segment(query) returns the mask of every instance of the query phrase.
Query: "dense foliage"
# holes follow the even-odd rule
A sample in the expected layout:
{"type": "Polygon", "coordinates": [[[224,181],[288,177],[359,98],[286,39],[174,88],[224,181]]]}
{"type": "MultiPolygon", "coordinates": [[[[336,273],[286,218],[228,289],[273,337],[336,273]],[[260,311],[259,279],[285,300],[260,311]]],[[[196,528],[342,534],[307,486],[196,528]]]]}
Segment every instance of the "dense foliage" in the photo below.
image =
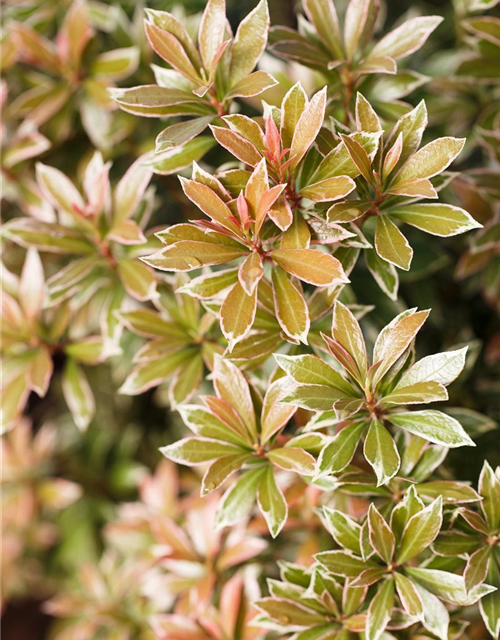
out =
{"type": "Polygon", "coordinates": [[[4,638],[67,640],[474,640],[500,636],[500,277],[500,21],[496,0],[457,0],[440,5],[435,16],[426,4],[371,0],[302,0],[291,13],[288,3],[154,2],[147,8],[87,0],[5,2],[1,44],[3,248],[2,282],[2,577],[4,638]]]}

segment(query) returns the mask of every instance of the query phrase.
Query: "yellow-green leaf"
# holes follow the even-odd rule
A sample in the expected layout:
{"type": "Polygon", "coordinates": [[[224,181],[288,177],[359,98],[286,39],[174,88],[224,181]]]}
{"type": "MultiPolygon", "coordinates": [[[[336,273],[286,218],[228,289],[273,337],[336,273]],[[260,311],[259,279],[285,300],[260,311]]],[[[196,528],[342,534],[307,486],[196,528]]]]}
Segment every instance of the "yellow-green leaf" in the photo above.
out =
{"type": "Polygon", "coordinates": [[[340,261],[328,254],[311,249],[286,249],[271,251],[269,255],[281,268],[298,278],[306,282],[319,286],[327,286],[333,284],[347,283],[348,280],[344,272],[340,261]]]}
{"type": "Polygon", "coordinates": [[[278,486],[276,482],[272,467],[269,466],[260,481],[257,494],[259,507],[267,523],[269,531],[271,534],[272,538],[276,538],[283,527],[286,521],[288,513],[288,506],[281,490],[278,486]]]}
{"type": "Polygon", "coordinates": [[[432,141],[414,154],[408,159],[401,169],[396,179],[396,184],[410,180],[425,178],[430,178],[442,172],[449,166],[462,150],[466,140],[450,137],[443,137],[432,141]]]}
{"type": "Polygon", "coordinates": [[[406,238],[395,224],[394,224],[387,216],[383,215],[377,218],[375,237],[375,245],[378,255],[385,260],[405,270],[409,270],[413,255],[413,251],[406,238]]]}
{"type": "Polygon", "coordinates": [[[257,304],[257,292],[255,286],[250,294],[247,293],[239,281],[237,282],[226,296],[222,305],[220,312],[220,323],[221,329],[229,344],[229,350],[231,351],[236,343],[240,342],[248,333],[251,329],[254,321],[257,304]]]}
{"type": "Polygon", "coordinates": [[[398,451],[394,441],[389,432],[379,420],[376,419],[371,422],[369,430],[365,440],[364,449],[364,453],[365,457],[372,467],[377,477],[377,487],[386,484],[390,479],[396,475],[400,465],[400,459],[398,451]]]}
{"type": "Polygon", "coordinates": [[[410,225],[434,235],[446,237],[460,234],[475,228],[480,228],[482,225],[473,219],[468,212],[461,208],[456,206],[442,203],[412,204],[398,207],[390,211],[390,215],[410,225]]]}
{"type": "Polygon", "coordinates": [[[307,305],[302,294],[299,290],[289,279],[285,271],[278,267],[274,267],[272,275],[274,300],[277,320],[286,334],[293,339],[307,344],[307,336],[309,331],[310,321],[307,305]]]}

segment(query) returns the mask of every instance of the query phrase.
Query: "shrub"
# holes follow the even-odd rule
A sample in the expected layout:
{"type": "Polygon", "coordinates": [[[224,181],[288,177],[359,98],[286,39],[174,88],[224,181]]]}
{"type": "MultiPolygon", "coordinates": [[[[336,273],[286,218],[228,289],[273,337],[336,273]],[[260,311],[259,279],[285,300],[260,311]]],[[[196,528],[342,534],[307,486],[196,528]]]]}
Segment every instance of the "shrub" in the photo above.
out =
{"type": "Polygon", "coordinates": [[[388,1],[385,27],[377,0],[302,0],[293,25],[272,26],[266,0],[235,20],[224,0],[208,0],[194,18],[179,5],[169,11],[146,7],[143,40],[140,12],[128,6],[73,0],[72,4],[6,4],[2,45],[4,81],[2,335],[2,417],[5,634],[19,637],[35,611],[51,617],[49,638],[68,639],[181,640],[291,638],[298,640],[448,640],[500,636],[500,460],[497,418],[500,408],[499,102],[500,22],[495,0],[444,6],[445,16],[429,15],[417,4],[403,17],[399,4],[388,1]],[[19,623],[14,612],[19,605],[28,614],[19,623]]]}

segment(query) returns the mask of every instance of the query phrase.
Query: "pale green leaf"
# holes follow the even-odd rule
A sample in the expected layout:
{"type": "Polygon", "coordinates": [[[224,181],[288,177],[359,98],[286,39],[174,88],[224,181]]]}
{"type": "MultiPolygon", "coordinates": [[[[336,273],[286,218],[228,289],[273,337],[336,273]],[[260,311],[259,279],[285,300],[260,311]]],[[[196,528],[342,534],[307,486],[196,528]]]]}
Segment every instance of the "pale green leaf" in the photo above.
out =
{"type": "Polygon", "coordinates": [[[414,514],[408,521],[402,535],[397,554],[398,563],[404,563],[428,548],[436,538],[442,526],[442,500],[440,496],[428,506],[422,510],[414,514]]]}
{"type": "Polygon", "coordinates": [[[378,255],[385,260],[405,270],[409,270],[413,255],[413,251],[406,238],[395,224],[386,216],[379,216],[377,220],[375,236],[375,245],[378,255]]]}
{"type": "Polygon", "coordinates": [[[394,602],[394,579],[390,577],[382,583],[373,599],[370,603],[366,623],[366,640],[378,640],[382,635],[391,617],[391,613],[394,602]]]}
{"type": "Polygon", "coordinates": [[[235,525],[249,515],[255,502],[258,487],[263,476],[267,470],[267,466],[260,466],[260,467],[247,471],[227,490],[222,499],[217,510],[216,523],[218,528],[235,525]]]}
{"type": "Polygon", "coordinates": [[[208,438],[189,437],[178,441],[170,445],[160,448],[160,452],[167,458],[177,463],[189,466],[196,466],[228,455],[245,453],[241,448],[234,444],[208,438]]]}
{"type": "Polygon", "coordinates": [[[473,219],[468,212],[461,208],[456,206],[442,203],[419,203],[400,206],[390,211],[391,216],[421,230],[436,236],[447,237],[457,235],[476,228],[481,228],[482,225],[473,219]]]}
{"type": "Polygon", "coordinates": [[[464,446],[475,446],[475,445],[458,421],[450,416],[439,411],[431,410],[422,410],[424,411],[404,412],[396,414],[391,414],[390,421],[395,425],[427,440],[446,447],[453,448],[464,446]]]}
{"type": "Polygon", "coordinates": [[[379,420],[372,420],[364,445],[364,453],[365,457],[372,467],[376,474],[377,478],[377,487],[386,484],[390,479],[396,475],[400,465],[400,459],[398,451],[393,438],[384,426],[379,420]]]}
{"type": "Polygon", "coordinates": [[[286,522],[288,511],[288,506],[281,490],[277,485],[272,468],[268,467],[259,484],[257,493],[259,507],[267,523],[269,531],[271,534],[272,538],[276,538],[286,522]]]}

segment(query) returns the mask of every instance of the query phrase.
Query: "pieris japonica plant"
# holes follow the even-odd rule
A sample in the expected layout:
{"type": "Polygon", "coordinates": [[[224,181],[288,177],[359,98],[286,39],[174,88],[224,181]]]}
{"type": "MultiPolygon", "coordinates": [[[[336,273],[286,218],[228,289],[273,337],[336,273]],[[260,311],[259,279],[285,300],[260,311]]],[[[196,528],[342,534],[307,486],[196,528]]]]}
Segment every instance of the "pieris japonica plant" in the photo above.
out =
{"type": "Polygon", "coordinates": [[[500,32],[494,1],[455,3],[437,16],[415,2],[405,16],[393,0],[381,7],[378,0],[301,0],[287,25],[271,24],[275,3],[208,0],[194,16],[183,2],[133,9],[127,4],[75,0],[62,10],[57,3],[8,3],[1,47],[5,79],[1,93],[4,114],[1,165],[5,182],[4,263],[2,270],[2,377],[4,588],[7,634],[12,601],[35,602],[39,615],[50,616],[52,640],[474,640],[500,637],[500,453],[496,412],[500,413],[499,232],[498,71],[500,32]]]}

